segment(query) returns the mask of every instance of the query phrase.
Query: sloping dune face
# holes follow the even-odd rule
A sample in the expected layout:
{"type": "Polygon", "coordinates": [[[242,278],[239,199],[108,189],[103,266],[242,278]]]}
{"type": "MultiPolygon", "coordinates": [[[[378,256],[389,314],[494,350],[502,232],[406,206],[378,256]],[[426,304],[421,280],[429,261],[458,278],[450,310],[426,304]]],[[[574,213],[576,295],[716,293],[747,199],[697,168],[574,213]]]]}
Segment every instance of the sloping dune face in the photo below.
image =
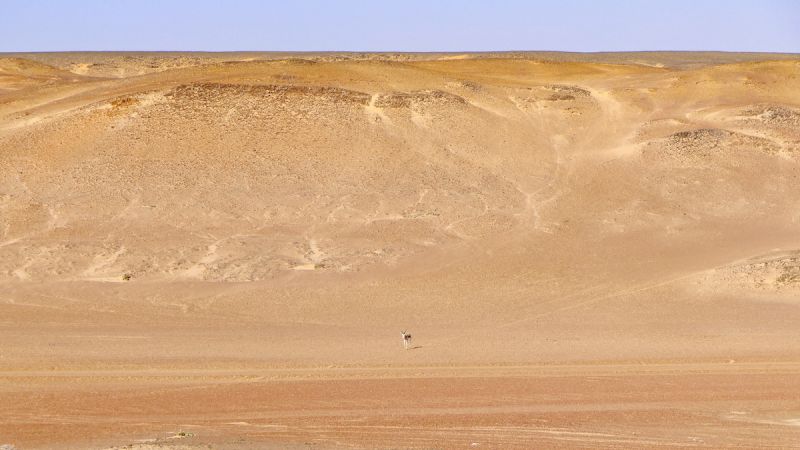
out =
{"type": "MultiPolygon", "coordinates": [[[[0,331],[3,371],[164,370],[199,374],[204,370],[330,370],[357,367],[388,371],[414,367],[471,368],[506,366],[626,364],[632,362],[712,364],[733,361],[792,363],[800,356],[796,327],[800,310],[800,63],[794,59],[772,61],[752,56],[726,63],[681,65],[679,56],[613,55],[613,64],[564,56],[547,60],[528,55],[183,55],[138,56],[62,54],[0,56],[0,331]],[[409,328],[419,346],[405,353],[396,334],[409,328]]],[[[0,426],[0,446],[6,433],[27,444],[47,447],[60,439],[93,439],[112,444],[112,431],[83,422],[76,431],[29,418],[60,403],[52,399],[0,426]]],[[[791,443],[795,410],[756,412],[713,411],[717,429],[699,430],[684,416],[686,429],[715,446],[728,443],[716,430],[729,424],[762,424],[777,444],[791,443]]],[[[458,446],[457,434],[426,438],[431,422],[419,422],[419,441],[388,433],[355,440],[332,424],[319,439],[324,444],[458,446]]],[[[571,442],[641,446],[685,442],[666,428],[641,441],[612,440],[597,427],[569,430],[571,442]]],[[[214,425],[210,416],[202,419],[214,436],[260,436],[272,442],[301,442],[316,430],[262,436],[263,429],[214,425]]],[[[485,436],[500,436],[494,445],[524,447],[530,442],[517,428],[488,428],[485,436]]],[[[132,415],[125,438],[147,436],[146,418],[132,415]]],[[[758,426],[735,441],[766,442],[758,426]]],[[[531,439],[567,439],[554,432],[526,436],[531,439]]],[[[638,423],[616,424],[623,435],[638,423]]]]}

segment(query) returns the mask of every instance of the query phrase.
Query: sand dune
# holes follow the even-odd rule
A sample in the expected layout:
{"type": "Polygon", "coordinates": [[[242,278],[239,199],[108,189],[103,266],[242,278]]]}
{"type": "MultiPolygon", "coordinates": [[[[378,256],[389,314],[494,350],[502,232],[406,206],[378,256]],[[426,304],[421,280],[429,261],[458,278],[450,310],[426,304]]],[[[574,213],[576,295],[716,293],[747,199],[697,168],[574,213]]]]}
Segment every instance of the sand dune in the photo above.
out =
{"type": "Polygon", "coordinates": [[[796,55],[644,53],[619,54],[497,53],[482,54],[66,53],[0,55],[0,363],[1,443],[24,448],[329,448],[504,448],[794,445],[799,438],[797,321],[800,317],[800,61],[796,55]],[[406,328],[415,336],[414,350],[404,351],[397,333],[406,328]]]}

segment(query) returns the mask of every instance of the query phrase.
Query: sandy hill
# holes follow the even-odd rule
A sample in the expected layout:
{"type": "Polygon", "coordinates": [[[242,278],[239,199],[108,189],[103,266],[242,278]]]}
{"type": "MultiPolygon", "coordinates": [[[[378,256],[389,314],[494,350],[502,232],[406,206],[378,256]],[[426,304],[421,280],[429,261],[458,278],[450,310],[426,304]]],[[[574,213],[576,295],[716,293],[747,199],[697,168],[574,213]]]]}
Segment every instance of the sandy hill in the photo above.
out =
{"type": "MultiPolygon", "coordinates": [[[[217,370],[369,368],[388,372],[403,367],[503,367],[510,365],[661,362],[795,361],[800,354],[796,325],[800,315],[800,65],[797,55],[644,53],[579,55],[544,53],[494,54],[137,54],[69,53],[0,55],[0,317],[3,367],[15,371],[147,370],[217,370]],[[398,330],[411,328],[421,347],[398,354],[398,330]]],[[[52,423],[29,422],[35,411],[0,426],[0,431],[32,445],[51,446],[41,429],[66,439],[102,436],[109,442],[109,431],[65,431],[52,423]]],[[[674,443],[678,438],[668,428],[652,431],[651,441],[620,441],[631,446],[674,443]]],[[[358,445],[426,445],[377,435],[358,445]]],[[[729,444],[713,430],[692,430],[714,445],[729,444]]],[[[132,424],[125,437],[141,435],[141,418],[118,413],[132,424]]],[[[761,412],[741,423],[790,420],[761,412]]],[[[778,446],[794,439],[784,431],[771,434],[778,446]]],[[[23,411],[24,387],[8,401],[23,411]]],[[[297,442],[291,433],[268,439],[297,442]]],[[[763,440],[757,429],[741,440],[763,440]]],[[[510,437],[499,446],[526,445],[510,437]]],[[[40,407],[60,404],[50,397],[40,407]]],[[[257,432],[236,430],[257,440],[257,432]]],[[[585,442],[606,442],[586,434],[585,442]]]]}

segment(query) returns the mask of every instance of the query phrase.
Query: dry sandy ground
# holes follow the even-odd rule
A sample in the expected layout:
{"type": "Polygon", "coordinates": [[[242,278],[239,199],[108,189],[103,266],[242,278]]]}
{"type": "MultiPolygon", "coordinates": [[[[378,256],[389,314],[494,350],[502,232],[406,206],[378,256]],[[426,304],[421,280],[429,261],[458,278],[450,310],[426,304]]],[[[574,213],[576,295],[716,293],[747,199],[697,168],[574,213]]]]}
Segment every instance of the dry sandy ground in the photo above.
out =
{"type": "Polygon", "coordinates": [[[0,447],[76,449],[312,448],[793,447],[800,439],[800,65],[796,55],[699,53],[545,54],[147,54],[0,54],[0,447]],[[404,352],[399,334],[405,328],[415,336],[413,349],[404,352]]]}

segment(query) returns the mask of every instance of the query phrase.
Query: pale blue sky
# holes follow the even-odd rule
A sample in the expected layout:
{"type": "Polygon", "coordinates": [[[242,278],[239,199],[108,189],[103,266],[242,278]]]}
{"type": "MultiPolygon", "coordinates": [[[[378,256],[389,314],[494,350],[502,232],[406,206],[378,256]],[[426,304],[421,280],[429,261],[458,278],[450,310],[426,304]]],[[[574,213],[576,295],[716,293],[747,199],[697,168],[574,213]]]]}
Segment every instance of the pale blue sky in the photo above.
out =
{"type": "Polygon", "coordinates": [[[606,1],[572,0],[559,1],[381,0],[285,0],[281,1],[221,0],[0,0],[0,51],[135,50],[229,51],[236,50],[312,51],[466,51],[517,50],[606,51],[659,50],[700,50],[800,52],[800,0],[674,0],[606,1]]]}

